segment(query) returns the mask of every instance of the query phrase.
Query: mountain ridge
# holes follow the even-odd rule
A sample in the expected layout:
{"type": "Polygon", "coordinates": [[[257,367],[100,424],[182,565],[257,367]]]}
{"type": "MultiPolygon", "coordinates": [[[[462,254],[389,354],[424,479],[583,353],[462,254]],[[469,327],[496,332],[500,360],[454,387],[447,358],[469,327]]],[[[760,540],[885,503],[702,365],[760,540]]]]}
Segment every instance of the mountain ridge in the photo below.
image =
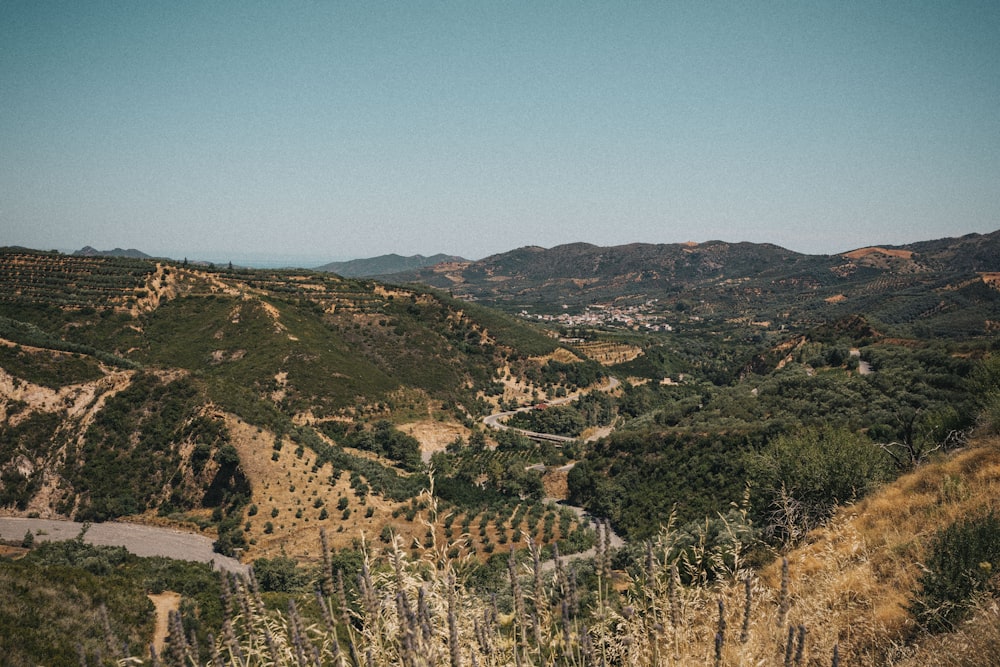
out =
{"type": "Polygon", "coordinates": [[[117,247],[111,250],[100,250],[88,245],[72,253],[74,255],[88,257],[122,257],[134,259],[152,259],[152,256],[145,253],[134,248],[125,249],[117,247]]]}
{"type": "MultiPolygon", "coordinates": [[[[583,243],[565,244],[549,249],[527,246],[472,262],[433,266],[381,278],[402,283],[417,283],[444,290],[461,300],[476,301],[511,312],[547,315],[608,306],[638,306],[662,313],[683,308],[703,318],[742,318],[750,321],[801,322],[849,315],[854,312],[875,310],[875,314],[891,323],[911,324],[921,317],[955,312],[973,304],[983,316],[974,327],[981,335],[999,315],[998,293],[984,275],[1000,271],[1000,231],[898,245],[869,246],[833,255],[805,255],[770,243],[707,241],[702,243],[654,244],[637,243],[606,247],[583,243]]],[[[945,326],[943,319],[933,326],[945,326]]]]}
{"type": "MultiPolygon", "coordinates": [[[[920,247],[870,246],[836,256],[804,256],[770,244],[635,244],[607,249],[580,242],[549,250],[531,245],[486,261],[437,264],[433,274],[479,277],[512,305],[529,294],[561,311],[571,299],[610,316],[568,324],[554,318],[542,327],[426,287],[346,278],[311,270],[258,269],[0,248],[0,513],[168,524],[213,536],[216,550],[253,562],[265,588],[276,568],[310,567],[336,550],[337,563],[360,570],[359,536],[370,536],[373,555],[487,565],[460,576],[470,583],[503,563],[551,562],[539,547],[566,554],[595,545],[595,565],[620,584],[641,561],[663,574],[675,556],[640,543],[706,544],[696,577],[733,584],[700,588],[681,580],[680,595],[704,596],[691,654],[703,657],[725,607],[732,628],[752,591],[759,656],[774,655],[788,628],[774,623],[791,580],[791,616],[814,655],[881,656],[910,638],[919,618],[902,605],[913,599],[933,524],[922,523],[887,545],[885,525],[938,517],[942,509],[964,515],[990,501],[989,482],[973,497],[974,472],[997,471],[995,443],[987,458],[973,453],[972,428],[998,432],[996,338],[988,323],[1000,321],[1000,291],[986,279],[997,262],[996,234],[924,242],[920,247]],[[956,447],[956,464],[905,488],[905,497],[926,503],[919,512],[901,511],[903,487],[869,503],[889,519],[868,531],[867,517],[819,551],[784,551],[848,500],[956,447]],[[516,428],[578,439],[559,448],[484,428],[484,415],[506,413],[516,428]],[[630,541],[610,559],[607,544],[554,497],[604,519],[630,541]],[[754,560],[781,548],[793,574],[754,560]],[[808,514],[775,514],[776,501],[789,498],[808,514]],[[644,331],[641,317],[657,317],[665,326],[644,331]],[[730,561],[758,579],[729,576],[730,561]],[[829,553],[831,566],[818,578],[815,563],[829,553]],[[825,595],[805,603],[805,588],[825,595]],[[904,573],[884,587],[885,572],[904,573]]],[[[625,623],[663,621],[644,591],[610,585],[611,606],[630,616],[609,628],[611,642],[628,626],[632,643],[663,633],[625,623]]],[[[999,568],[999,555],[970,560],[999,568]]],[[[497,585],[485,578],[481,606],[497,585]]],[[[814,529],[802,544],[821,544],[814,529]]],[[[659,586],[658,610],[670,605],[659,586]]]]}

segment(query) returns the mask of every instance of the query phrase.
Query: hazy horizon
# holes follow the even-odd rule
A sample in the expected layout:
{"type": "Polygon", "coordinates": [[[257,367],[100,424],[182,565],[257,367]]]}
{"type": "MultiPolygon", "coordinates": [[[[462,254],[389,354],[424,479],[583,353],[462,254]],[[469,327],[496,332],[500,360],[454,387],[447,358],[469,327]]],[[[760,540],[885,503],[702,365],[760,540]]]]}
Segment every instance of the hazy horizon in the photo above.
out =
{"type": "MultiPolygon", "coordinates": [[[[287,268],[313,269],[331,263],[370,259],[393,254],[405,257],[420,255],[427,257],[440,254],[460,256],[468,261],[477,261],[488,256],[470,257],[447,252],[420,253],[416,252],[390,252],[364,256],[331,257],[306,253],[232,253],[208,251],[185,251],[154,253],[142,248],[126,248],[120,244],[105,248],[94,248],[99,251],[109,251],[117,248],[124,250],[134,249],[156,258],[165,258],[178,261],[184,260],[222,265],[231,263],[235,266],[266,269],[287,268]]],[[[805,254],[821,254],[832,255],[841,254],[865,247],[906,245],[873,242],[856,246],[848,247],[829,253],[804,253],[794,248],[783,247],[788,250],[805,254]]],[[[90,244],[75,248],[54,248],[59,252],[72,255],[90,244]]],[[[741,241],[726,239],[707,239],[701,242],[716,241],[737,243],[741,241]]],[[[525,246],[515,246],[492,254],[502,254],[525,246]]],[[[912,242],[930,241],[945,237],[916,239],[912,242]]],[[[552,248],[565,244],[559,243],[546,248],[552,248]]],[[[49,250],[46,248],[33,248],[37,250],[49,250]]],[[[687,243],[679,241],[666,243],[687,243]]],[[[568,240],[567,244],[577,243],[568,240]]],[[[956,237],[966,235],[957,233],[956,237]]],[[[987,232],[970,232],[971,233],[991,233],[987,232]]],[[[765,240],[758,243],[770,243],[765,240]]]]}
{"type": "Polygon", "coordinates": [[[162,5],[10,1],[0,8],[0,244],[34,247],[129,247],[167,257],[193,247],[204,256],[325,257],[324,262],[391,254],[453,254],[476,259],[527,245],[662,243],[711,240],[767,242],[812,255],[995,230],[1000,219],[1000,2],[771,3],[637,2],[626,6],[603,3],[325,3],[302,0],[273,4],[175,2],[162,5]]]}

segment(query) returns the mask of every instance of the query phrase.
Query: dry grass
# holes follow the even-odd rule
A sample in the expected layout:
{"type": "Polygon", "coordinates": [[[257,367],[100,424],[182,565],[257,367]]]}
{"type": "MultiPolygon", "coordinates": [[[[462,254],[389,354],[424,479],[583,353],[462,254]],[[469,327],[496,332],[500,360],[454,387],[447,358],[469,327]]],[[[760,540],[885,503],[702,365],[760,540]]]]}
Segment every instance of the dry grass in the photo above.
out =
{"type": "Polygon", "coordinates": [[[981,601],[972,617],[954,632],[946,634],[926,637],[915,648],[911,657],[899,663],[899,667],[971,667],[1000,664],[1000,604],[996,598],[986,598],[981,601]]]}
{"type": "Polygon", "coordinates": [[[681,586],[679,574],[688,571],[687,561],[663,562],[674,533],[664,532],[643,567],[631,574],[610,571],[607,553],[599,548],[590,566],[598,577],[580,606],[582,591],[573,586],[568,564],[544,568],[537,559],[510,565],[510,579],[491,602],[465,587],[468,560],[447,558],[448,544],[440,540],[416,555],[405,551],[403,542],[367,549],[360,596],[353,600],[339,595],[330,572],[321,603],[303,597],[299,604],[323,604],[326,621],[307,627],[293,605],[284,613],[266,612],[253,599],[253,584],[240,593],[226,637],[219,639],[217,664],[235,664],[224,657],[241,651],[246,659],[238,664],[509,665],[831,665],[836,657],[842,665],[993,665],[1000,649],[999,610],[995,599],[983,598],[974,617],[954,633],[930,637],[919,633],[906,609],[921,574],[920,562],[937,531],[960,517],[995,507],[1000,479],[1000,438],[991,438],[924,466],[855,505],[843,508],[826,528],[812,532],[801,545],[756,573],[737,560],[724,567],[713,554],[694,555],[713,565],[717,578],[681,586]]]}
{"type": "MultiPolygon", "coordinates": [[[[996,506],[1000,484],[1000,440],[993,438],[937,462],[929,463],[853,506],[842,509],[829,526],[810,535],[805,544],[788,554],[791,574],[790,587],[795,593],[791,614],[813,629],[810,633],[815,644],[830,646],[839,643],[842,658],[848,659],[848,664],[869,665],[887,664],[905,654],[903,646],[916,629],[907,608],[922,571],[920,564],[929,542],[936,532],[958,519],[996,506]]],[[[762,571],[762,577],[773,585],[779,576],[776,564],[762,571]]]]}
{"type": "MultiPolygon", "coordinates": [[[[251,527],[247,534],[248,541],[254,539],[244,555],[244,560],[276,556],[282,553],[304,560],[317,560],[320,555],[319,528],[325,528],[329,532],[331,547],[347,548],[363,536],[370,538],[378,535],[400,503],[388,501],[384,497],[368,494],[363,506],[350,486],[348,473],[342,471],[335,482],[331,485],[332,467],[328,462],[313,473],[315,453],[307,449],[300,456],[296,456],[296,445],[286,438],[274,461],[274,435],[269,431],[259,429],[227,414],[226,424],[241,461],[241,466],[251,484],[252,492],[251,504],[257,507],[256,515],[244,517],[251,527]],[[338,500],[347,497],[350,515],[346,520],[338,507],[338,500]],[[270,522],[273,533],[265,533],[265,525],[270,522]],[[319,518],[324,507],[328,515],[326,519],[319,518]],[[368,508],[372,508],[372,516],[366,517],[368,508]]],[[[418,526],[408,527],[403,521],[397,531],[411,539],[417,536],[418,526]]]]}

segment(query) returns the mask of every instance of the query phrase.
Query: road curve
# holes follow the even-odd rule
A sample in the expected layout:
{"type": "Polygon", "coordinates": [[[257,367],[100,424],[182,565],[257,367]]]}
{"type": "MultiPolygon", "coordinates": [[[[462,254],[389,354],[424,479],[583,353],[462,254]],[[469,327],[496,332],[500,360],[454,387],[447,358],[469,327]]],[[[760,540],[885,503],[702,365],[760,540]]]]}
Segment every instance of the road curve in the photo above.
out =
{"type": "MultiPolygon", "coordinates": [[[[215,568],[244,575],[249,568],[235,559],[216,553],[212,550],[213,540],[205,536],[166,528],[119,522],[91,523],[84,535],[84,543],[102,546],[122,546],[135,555],[144,557],[161,556],[181,560],[209,563],[215,568]]],[[[32,532],[36,541],[56,541],[69,540],[78,536],[84,527],[82,523],[64,520],[0,517],[0,537],[6,540],[21,540],[27,532],[32,532]]]]}
{"type": "MultiPolygon", "coordinates": [[[[504,423],[507,418],[517,413],[535,409],[533,405],[518,408],[514,410],[498,412],[484,417],[482,421],[485,426],[493,430],[510,430],[531,439],[542,440],[563,443],[575,442],[579,438],[535,432],[508,426],[504,423]]],[[[545,404],[550,406],[566,404],[576,399],[585,392],[581,391],[567,396],[545,401],[545,404]]],[[[614,377],[609,377],[608,386],[596,388],[587,391],[611,391],[620,385],[620,381],[614,377]]]]}

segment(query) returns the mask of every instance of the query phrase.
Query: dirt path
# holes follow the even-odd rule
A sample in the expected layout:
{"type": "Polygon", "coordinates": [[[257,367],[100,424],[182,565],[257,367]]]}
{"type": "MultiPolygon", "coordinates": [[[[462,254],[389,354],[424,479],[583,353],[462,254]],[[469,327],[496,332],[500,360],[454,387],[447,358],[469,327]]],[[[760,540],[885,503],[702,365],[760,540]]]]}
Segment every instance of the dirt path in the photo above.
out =
{"type": "Polygon", "coordinates": [[[157,654],[161,654],[169,632],[169,613],[172,611],[179,611],[181,595],[175,592],[165,590],[162,594],[149,594],[148,597],[154,605],[156,616],[156,620],[153,641],[157,654]]]}
{"type": "Polygon", "coordinates": [[[873,373],[869,362],[860,359],[861,354],[859,349],[853,347],[850,351],[850,356],[858,358],[858,373],[861,375],[869,375],[873,373]]]}
{"type": "MultiPolygon", "coordinates": [[[[91,523],[84,536],[84,541],[89,544],[109,546],[122,546],[138,556],[162,556],[180,560],[210,563],[214,568],[244,574],[248,567],[235,559],[220,555],[212,550],[213,540],[207,536],[183,532],[166,528],[117,522],[91,523]]],[[[27,532],[31,532],[37,541],[57,541],[73,539],[79,535],[84,525],[77,522],[59,520],[0,517],[0,537],[7,540],[21,540],[27,532]]]]}
{"type": "MultiPolygon", "coordinates": [[[[608,543],[611,549],[619,549],[625,545],[625,541],[605,522],[602,527],[595,526],[592,518],[583,508],[571,505],[556,499],[546,499],[546,501],[556,501],[559,507],[564,507],[574,512],[581,522],[593,524],[599,538],[602,542],[605,538],[604,530],[608,532],[608,543]]],[[[593,558],[597,552],[596,546],[581,552],[561,555],[560,559],[564,564],[581,559],[593,558]]],[[[548,572],[555,569],[555,559],[550,559],[541,563],[542,572],[548,572]]]]}

